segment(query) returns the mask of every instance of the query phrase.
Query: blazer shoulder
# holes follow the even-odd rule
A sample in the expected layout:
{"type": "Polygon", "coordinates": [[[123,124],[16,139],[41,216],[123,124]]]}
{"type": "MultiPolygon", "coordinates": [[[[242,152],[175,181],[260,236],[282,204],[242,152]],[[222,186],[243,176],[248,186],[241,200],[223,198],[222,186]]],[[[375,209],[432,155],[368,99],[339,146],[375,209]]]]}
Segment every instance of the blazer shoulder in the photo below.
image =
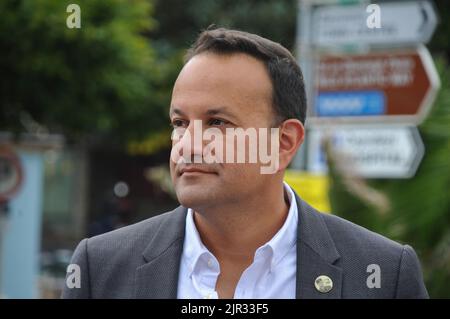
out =
{"type": "Polygon", "coordinates": [[[92,237],[88,239],[89,251],[95,251],[99,249],[104,253],[110,250],[115,251],[127,249],[131,249],[134,251],[138,249],[142,250],[146,247],[153,237],[158,231],[162,225],[177,218],[176,214],[180,213],[178,208],[171,211],[160,214],[128,226],[123,227],[103,234],[92,237]]]}
{"type": "Polygon", "coordinates": [[[401,255],[404,248],[404,245],[354,223],[338,216],[330,214],[319,213],[324,221],[332,238],[337,246],[342,249],[344,247],[354,250],[359,248],[365,251],[376,252],[379,254],[383,253],[392,255],[395,260],[401,255]]]}
{"type": "MultiPolygon", "coordinates": [[[[348,278],[353,278],[356,283],[362,278],[367,278],[370,264],[378,266],[382,274],[381,285],[384,289],[379,293],[383,293],[382,298],[428,298],[428,294],[424,284],[421,266],[417,255],[412,247],[408,245],[404,245],[337,216],[320,213],[325,223],[338,251],[342,258],[341,263],[342,267],[349,272],[348,278]]],[[[353,286],[349,283],[348,291],[358,291],[358,285],[353,286]]]]}
{"type": "Polygon", "coordinates": [[[144,252],[149,246],[151,251],[163,250],[168,242],[180,235],[183,218],[183,209],[180,207],[174,210],[110,232],[81,241],[75,250],[71,262],[79,267],[81,275],[81,289],[74,289],[64,288],[62,298],[130,298],[133,294],[135,273],[137,268],[144,264],[144,252]],[[154,240],[159,236],[160,240],[154,240]]]}

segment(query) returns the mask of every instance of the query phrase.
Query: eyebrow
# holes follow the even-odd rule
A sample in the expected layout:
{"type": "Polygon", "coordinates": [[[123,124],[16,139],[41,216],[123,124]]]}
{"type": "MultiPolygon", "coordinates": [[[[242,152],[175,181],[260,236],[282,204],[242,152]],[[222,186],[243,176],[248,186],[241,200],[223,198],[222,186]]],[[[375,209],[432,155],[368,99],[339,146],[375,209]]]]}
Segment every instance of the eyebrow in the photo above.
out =
{"type": "Polygon", "coordinates": [[[233,113],[228,110],[227,111],[227,107],[217,107],[219,108],[214,108],[210,109],[205,113],[208,115],[218,115],[222,114],[234,119],[234,120],[238,120],[237,116],[233,114],[233,113]]]}
{"type": "Polygon", "coordinates": [[[176,108],[172,108],[169,113],[169,117],[171,117],[173,114],[177,114],[182,116],[184,115],[184,111],[183,113],[180,109],[176,108]]]}
{"type": "MultiPolygon", "coordinates": [[[[223,106],[221,107],[217,107],[208,109],[205,113],[205,115],[218,115],[222,114],[230,117],[236,120],[238,120],[238,119],[234,114],[227,110],[227,107],[223,106]]],[[[177,108],[174,108],[170,111],[169,116],[173,116],[171,115],[176,114],[183,116],[186,114],[181,110],[177,108]]]]}

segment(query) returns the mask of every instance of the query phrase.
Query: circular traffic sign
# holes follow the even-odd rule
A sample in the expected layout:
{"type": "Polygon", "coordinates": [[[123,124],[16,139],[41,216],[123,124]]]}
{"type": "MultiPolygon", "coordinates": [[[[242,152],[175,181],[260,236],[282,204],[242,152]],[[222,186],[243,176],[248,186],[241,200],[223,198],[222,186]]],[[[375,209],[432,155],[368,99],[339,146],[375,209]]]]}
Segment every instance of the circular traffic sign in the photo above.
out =
{"type": "Polygon", "coordinates": [[[16,194],[20,187],[22,183],[23,177],[23,171],[21,163],[19,158],[16,154],[12,149],[12,148],[4,145],[0,145],[0,202],[5,202],[10,199],[16,194]]]}

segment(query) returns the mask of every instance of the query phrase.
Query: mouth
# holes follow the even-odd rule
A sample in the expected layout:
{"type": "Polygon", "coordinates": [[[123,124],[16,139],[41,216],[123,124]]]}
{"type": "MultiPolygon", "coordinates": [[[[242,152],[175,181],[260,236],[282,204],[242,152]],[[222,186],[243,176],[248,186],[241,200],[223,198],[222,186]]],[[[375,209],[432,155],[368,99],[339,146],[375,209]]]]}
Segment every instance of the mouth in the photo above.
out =
{"type": "Polygon", "coordinates": [[[179,176],[190,176],[207,175],[205,174],[212,175],[217,174],[216,172],[208,170],[198,168],[194,167],[184,167],[180,170],[179,171],[179,176]]]}

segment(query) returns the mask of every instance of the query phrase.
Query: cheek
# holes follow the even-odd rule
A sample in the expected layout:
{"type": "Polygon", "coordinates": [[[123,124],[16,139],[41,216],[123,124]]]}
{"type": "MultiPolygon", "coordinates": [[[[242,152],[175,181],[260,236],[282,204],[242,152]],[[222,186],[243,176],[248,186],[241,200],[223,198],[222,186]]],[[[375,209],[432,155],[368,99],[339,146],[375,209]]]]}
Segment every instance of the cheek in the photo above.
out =
{"type": "Polygon", "coordinates": [[[223,179],[227,180],[228,183],[235,184],[239,184],[244,183],[246,184],[256,182],[260,179],[260,164],[255,164],[246,163],[244,164],[225,164],[223,168],[223,179]]]}
{"type": "Polygon", "coordinates": [[[176,166],[174,162],[170,159],[169,158],[169,163],[170,175],[173,183],[174,181],[175,183],[176,177],[176,166]]]}

